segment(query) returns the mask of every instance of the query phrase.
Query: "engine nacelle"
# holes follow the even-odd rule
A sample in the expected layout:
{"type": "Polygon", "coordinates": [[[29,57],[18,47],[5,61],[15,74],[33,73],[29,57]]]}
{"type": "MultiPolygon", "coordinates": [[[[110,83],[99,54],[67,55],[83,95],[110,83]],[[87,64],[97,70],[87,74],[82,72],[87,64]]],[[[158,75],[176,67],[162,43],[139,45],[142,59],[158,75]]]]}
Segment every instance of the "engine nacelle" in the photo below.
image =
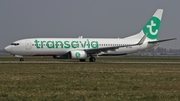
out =
{"type": "Polygon", "coordinates": [[[87,57],[87,53],[84,51],[70,51],[70,58],[73,59],[86,59],[87,57]]]}

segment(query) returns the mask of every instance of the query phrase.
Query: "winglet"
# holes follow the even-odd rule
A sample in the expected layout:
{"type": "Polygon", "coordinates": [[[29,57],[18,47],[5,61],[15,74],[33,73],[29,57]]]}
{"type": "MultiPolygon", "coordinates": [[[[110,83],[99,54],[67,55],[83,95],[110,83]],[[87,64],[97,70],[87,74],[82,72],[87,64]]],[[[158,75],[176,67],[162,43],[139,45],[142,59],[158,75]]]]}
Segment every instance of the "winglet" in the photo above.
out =
{"type": "Polygon", "coordinates": [[[146,33],[136,45],[142,45],[144,42],[147,36],[147,35],[146,33]]]}

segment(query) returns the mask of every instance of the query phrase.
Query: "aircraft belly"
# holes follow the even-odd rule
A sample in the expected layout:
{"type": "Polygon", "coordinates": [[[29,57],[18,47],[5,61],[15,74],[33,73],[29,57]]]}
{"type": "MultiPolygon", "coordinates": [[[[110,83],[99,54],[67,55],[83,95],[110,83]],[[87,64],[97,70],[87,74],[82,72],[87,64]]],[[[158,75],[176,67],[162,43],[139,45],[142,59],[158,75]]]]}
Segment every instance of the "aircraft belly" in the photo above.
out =
{"type": "Polygon", "coordinates": [[[62,55],[66,54],[66,53],[70,51],[66,50],[54,49],[53,49],[36,49],[27,51],[26,52],[24,55],[28,55],[37,56],[49,56],[62,55]]]}

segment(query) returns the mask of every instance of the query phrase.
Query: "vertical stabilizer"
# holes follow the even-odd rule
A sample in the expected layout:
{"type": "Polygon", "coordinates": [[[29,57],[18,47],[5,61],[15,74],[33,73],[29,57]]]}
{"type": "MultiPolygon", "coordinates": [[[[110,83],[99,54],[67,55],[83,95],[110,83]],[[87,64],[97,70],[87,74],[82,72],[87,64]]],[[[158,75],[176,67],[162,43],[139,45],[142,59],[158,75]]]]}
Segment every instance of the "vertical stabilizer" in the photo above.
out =
{"type": "Polygon", "coordinates": [[[145,33],[147,37],[146,40],[157,40],[158,36],[158,34],[159,30],[162,17],[163,11],[163,9],[157,9],[157,10],[154,14],[149,20],[143,28],[140,33],[137,34],[129,37],[126,39],[139,39],[143,37],[145,33]]]}
{"type": "Polygon", "coordinates": [[[146,34],[148,39],[151,40],[157,40],[158,36],[158,34],[161,22],[163,11],[163,9],[158,9],[150,19],[148,22],[143,28],[141,32],[141,33],[146,34]]]}

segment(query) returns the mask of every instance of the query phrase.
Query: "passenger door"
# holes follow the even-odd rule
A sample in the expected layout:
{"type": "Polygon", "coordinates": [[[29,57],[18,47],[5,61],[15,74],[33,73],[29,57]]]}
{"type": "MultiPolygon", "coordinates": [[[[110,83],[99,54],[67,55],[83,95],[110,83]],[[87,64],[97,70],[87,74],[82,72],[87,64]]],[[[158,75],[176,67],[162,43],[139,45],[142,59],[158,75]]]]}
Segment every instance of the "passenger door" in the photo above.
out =
{"type": "Polygon", "coordinates": [[[26,50],[30,50],[32,47],[32,45],[30,41],[28,40],[25,41],[26,46],[26,50]]]}

